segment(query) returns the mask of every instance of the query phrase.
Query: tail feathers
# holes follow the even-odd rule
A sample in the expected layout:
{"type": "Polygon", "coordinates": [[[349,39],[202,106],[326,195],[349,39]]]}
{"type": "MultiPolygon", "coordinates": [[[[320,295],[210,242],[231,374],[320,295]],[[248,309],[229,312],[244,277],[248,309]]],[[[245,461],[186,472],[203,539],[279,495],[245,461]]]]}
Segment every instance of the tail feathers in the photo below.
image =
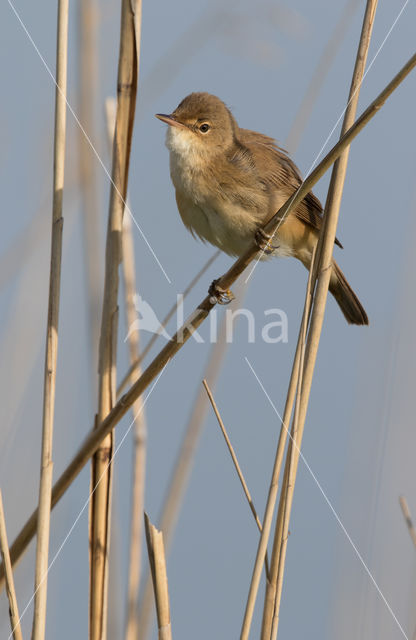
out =
{"type": "Polygon", "coordinates": [[[344,316],[349,324],[362,325],[368,325],[369,323],[368,317],[358,298],[350,286],[344,275],[334,260],[329,289],[336,300],[344,316]]]}

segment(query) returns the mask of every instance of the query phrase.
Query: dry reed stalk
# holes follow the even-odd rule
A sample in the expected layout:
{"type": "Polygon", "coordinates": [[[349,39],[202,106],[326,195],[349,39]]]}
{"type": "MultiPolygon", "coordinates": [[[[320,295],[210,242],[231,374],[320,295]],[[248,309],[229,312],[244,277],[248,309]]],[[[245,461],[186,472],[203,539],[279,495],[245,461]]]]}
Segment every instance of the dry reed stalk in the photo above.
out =
{"type": "MultiPolygon", "coordinates": [[[[142,517],[144,510],[145,469],[146,463],[146,436],[147,430],[142,400],[140,396],[133,404],[132,409],[135,416],[133,450],[133,470],[131,504],[129,560],[126,627],[125,640],[132,640],[137,639],[137,622],[136,609],[138,598],[141,567],[142,517]]],[[[126,309],[127,327],[131,326],[137,318],[137,314],[134,303],[134,296],[136,291],[135,276],[135,267],[132,228],[130,218],[126,216],[123,222],[123,275],[126,297],[125,301],[126,309]]],[[[131,364],[139,357],[139,332],[130,332],[128,340],[131,364]]],[[[140,366],[136,368],[137,376],[141,374],[140,366]]]]}
{"type": "MultiPolygon", "coordinates": [[[[126,386],[136,375],[137,369],[140,365],[161,333],[166,327],[169,321],[178,309],[178,302],[175,302],[166,315],[157,331],[152,336],[137,359],[133,362],[122,380],[119,384],[117,391],[117,396],[118,398],[126,386]]],[[[183,302],[200,279],[221,253],[218,249],[208,260],[189,283],[182,294],[182,300],[183,302]]]]}
{"type": "MultiPolygon", "coordinates": [[[[278,441],[263,521],[263,529],[260,537],[247,600],[242,628],[241,637],[248,637],[263,566],[267,553],[267,548],[279,486],[279,479],[288,432],[286,424],[289,424],[299,380],[301,359],[303,347],[303,337],[309,318],[309,301],[311,294],[311,272],[310,270],[305,297],[305,302],[292,369],[278,441]]],[[[270,575],[269,570],[269,578],[266,583],[266,598],[273,599],[274,591],[269,589],[270,575]]],[[[281,491],[287,483],[287,475],[285,472],[281,491]]]]}
{"type": "Polygon", "coordinates": [[[416,549],[416,529],[413,522],[408,504],[405,496],[400,496],[399,501],[406,524],[408,528],[409,534],[413,543],[416,549]]]}
{"type": "Polygon", "coordinates": [[[288,510],[289,506],[288,497],[290,491],[294,487],[293,464],[296,451],[295,445],[297,436],[297,424],[299,413],[300,396],[299,391],[302,387],[307,332],[313,295],[313,277],[316,251],[314,250],[308,277],[303,315],[298,338],[299,352],[296,353],[292,371],[297,373],[291,377],[290,386],[288,392],[288,414],[287,423],[283,418],[281,426],[281,432],[284,428],[286,435],[294,400],[295,404],[294,416],[287,453],[276,524],[269,578],[266,584],[261,634],[261,640],[268,640],[273,634],[272,625],[274,621],[273,615],[276,599],[282,586],[280,579],[279,569],[282,555],[281,548],[286,549],[289,532],[288,525],[289,525],[288,510]]]}
{"type": "Polygon", "coordinates": [[[11,563],[8,544],[7,534],[1,488],[0,491],[0,551],[3,564],[5,568],[5,574],[6,592],[9,604],[9,614],[13,639],[14,640],[22,640],[22,635],[18,608],[11,563]]]}
{"type": "Polygon", "coordinates": [[[51,499],[53,472],[52,451],[58,344],[58,330],[61,272],[63,220],[62,214],[63,202],[66,126],[67,57],[68,47],[68,0],[59,0],[57,20],[56,78],[55,101],[54,145],[53,190],[50,275],[45,357],[43,407],[41,461],[39,496],[39,515],[37,525],[37,540],[34,594],[34,608],[32,632],[32,640],[41,640],[45,637],[46,619],[48,559],[50,528],[51,499]]]}
{"type": "MultiPolygon", "coordinates": [[[[70,485],[100,445],[104,438],[109,434],[131,407],[133,403],[156,378],[191,336],[193,331],[199,327],[216,305],[216,301],[208,295],[198,306],[176,334],[147,367],[140,377],[120,399],[100,425],[90,432],[76,454],[55,483],[52,493],[52,506],[55,506],[70,485]]],[[[274,227],[282,216],[286,216],[305,196],[375,115],[394,91],[403,81],[416,65],[416,53],[406,63],[384,89],[322,160],[302,184],[295,197],[291,196],[264,228],[265,232],[273,232],[274,227]]],[[[20,558],[33,536],[36,529],[38,514],[37,508],[31,515],[17,536],[10,550],[11,559],[13,564],[20,558]]],[[[258,252],[258,247],[253,243],[252,247],[241,257],[235,261],[228,271],[219,279],[218,285],[226,290],[231,286],[258,252]]],[[[4,577],[3,567],[0,567],[0,588],[4,577]]]]}
{"type": "MultiPolygon", "coordinates": [[[[130,538],[128,572],[127,605],[125,632],[125,640],[134,640],[138,635],[136,608],[138,597],[141,568],[142,516],[144,509],[144,498],[146,451],[146,421],[144,416],[142,400],[140,396],[133,405],[132,409],[134,420],[133,469],[130,526],[130,538]]],[[[140,356],[140,336],[139,331],[128,331],[138,319],[138,315],[135,304],[136,286],[134,247],[131,218],[128,214],[123,217],[122,240],[122,273],[125,297],[125,311],[128,335],[127,339],[131,364],[135,364],[140,356]]],[[[115,99],[107,98],[106,103],[106,115],[108,139],[111,147],[113,141],[115,124],[116,104],[115,99]]],[[[140,365],[136,365],[135,375],[141,375],[140,365]]],[[[127,206],[130,210],[128,198],[127,206]]]]}
{"type": "MultiPolygon", "coordinates": [[[[349,150],[347,149],[334,165],[325,208],[323,226],[317,246],[316,271],[318,275],[316,294],[312,309],[303,373],[302,385],[298,392],[297,407],[293,422],[294,441],[291,447],[291,454],[288,460],[289,465],[287,491],[284,506],[283,531],[276,530],[274,549],[278,565],[277,588],[273,613],[269,612],[270,634],[263,637],[274,640],[277,636],[280,606],[286,555],[288,529],[303,433],[312,380],[324,315],[331,271],[332,255],[340,206],[347,167],[349,150]]],[[[360,89],[365,67],[378,0],[367,0],[363,23],[348,101],[341,133],[341,138],[354,121],[360,89]]]]}
{"type": "Polygon", "coordinates": [[[172,640],[168,587],[165,556],[162,532],[157,530],[151,522],[146,512],[144,515],[146,536],[149,559],[153,584],[159,632],[158,636],[159,640],[172,640]]]}
{"type": "MultiPolygon", "coordinates": [[[[128,181],[128,173],[137,89],[140,42],[136,38],[141,35],[136,25],[141,15],[141,1],[122,0],[121,13],[120,42],[117,88],[117,104],[116,123],[113,146],[112,173],[106,249],[104,292],[99,351],[99,382],[98,425],[110,414],[115,402],[116,352],[118,308],[118,271],[121,260],[121,244],[122,224],[128,181]]],[[[111,461],[113,446],[113,435],[111,429],[96,452],[92,462],[92,486],[94,491],[90,508],[90,607],[89,616],[91,640],[101,640],[106,637],[106,630],[108,555],[111,491],[111,461]]]]}
{"type": "MultiPolygon", "coordinates": [[[[267,548],[279,486],[279,479],[288,432],[287,426],[290,422],[299,380],[301,358],[303,347],[303,333],[309,320],[309,306],[308,301],[311,295],[312,279],[310,271],[306,291],[304,309],[290,378],[282,420],[269,489],[263,522],[263,529],[260,537],[248,595],[244,618],[241,635],[245,638],[249,632],[262,571],[262,567],[267,552],[267,548]]],[[[282,485],[282,492],[287,484],[287,473],[285,472],[282,485]]],[[[266,593],[266,597],[271,597],[270,588],[266,593]]]]}
{"type": "MultiPolygon", "coordinates": [[[[254,519],[258,528],[260,533],[262,532],[262,525],[256,510],[249,490],[230,439],[216,404],[212,393],[206,380],[207,379],[203,379],[203,384],[214,412],[233,462],[235,468],[254,519]]],[[[268,557],[266,551],[265,562],[265,569],[266,577],[268,580],[269,572],[268,557]]]]}
{"type": "MultiPolygon", "coordinates": [[[[91,390],[94,400],[97,389],[96,366],[98,358],[98,347],[100,331],[100,310],[102,279],[102,262],[100,241],[101,237],[99,198],[97,186],[97,178],[95,158],[83,131],[78,127],[79,162],[78,166],[83,208],[82,218],[84,229],[84,257],[87,285],[86,289],[89,325],[89,334],[91,349],[91,390]]],[[[97,127],[98,63],[97,59],[98,49],[98,24],[99,18],[97,0],[79,0],[78,4],[79,42],[79,67],[78,71],[79,83],[79,119],[93,144],[97,145],[97,127]]]]}

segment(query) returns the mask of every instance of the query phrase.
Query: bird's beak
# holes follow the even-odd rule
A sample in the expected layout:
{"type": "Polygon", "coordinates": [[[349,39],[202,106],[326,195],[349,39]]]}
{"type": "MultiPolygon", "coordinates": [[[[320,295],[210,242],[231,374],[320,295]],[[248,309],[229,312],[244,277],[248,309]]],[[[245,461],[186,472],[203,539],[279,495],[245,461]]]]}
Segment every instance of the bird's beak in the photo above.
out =
{"type": "Polygon", "coordinates": [[[155,117],[171,126],[175,126],[181,128],[187,128],[186,125],[178,121],[171,115],[159,114],[155,114],[155,117]]]}

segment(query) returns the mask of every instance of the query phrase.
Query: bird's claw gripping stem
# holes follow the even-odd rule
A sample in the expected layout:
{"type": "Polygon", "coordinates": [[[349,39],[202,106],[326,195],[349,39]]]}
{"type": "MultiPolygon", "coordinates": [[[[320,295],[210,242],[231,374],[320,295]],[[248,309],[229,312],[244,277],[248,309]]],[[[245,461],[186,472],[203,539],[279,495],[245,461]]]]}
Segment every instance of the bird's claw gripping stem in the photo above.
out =
{"type": "Polygon", "coordinates": [[[273,251],[279,248],[279,245],[272,245],[271,242],[273,235],[265,232],[261,227],[256,230],[255,235],[255,242],[259,248],[267,255],[273,254],[273,251]]]}
{"type": "Polygon", "coordinates": [[[226,305],[236,298],[230,289],[224,289],[218,286],[219,279],[215,279],[211,284],[209,288],[208,293],[213,300],[211,301],[222,305],[226,305]]]}

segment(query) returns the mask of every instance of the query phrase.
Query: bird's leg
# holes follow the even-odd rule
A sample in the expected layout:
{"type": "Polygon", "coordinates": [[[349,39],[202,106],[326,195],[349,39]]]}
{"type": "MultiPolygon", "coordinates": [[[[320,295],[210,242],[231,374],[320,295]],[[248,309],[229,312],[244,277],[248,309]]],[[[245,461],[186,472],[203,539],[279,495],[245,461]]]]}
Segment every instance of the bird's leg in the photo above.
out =
{"type": "Polygon", "coordinates": [[[219,279],[215,279],[211,284],[208,291],[209,295],[214,298],[213,302],[216,302],[222,305],[226,305],[230,303],[235,297],[231,290],[222,288],[218,285],[219,279]]]}
{"type": "Polygon", "coordinates": [[[274,235],[266,233],[262,227],[259,227],[255,233],[255,242],[259,248],[267,255],[273,254],[273,251],[279,248],[279,245],[271,245],[271,241],[274,235]]]}

